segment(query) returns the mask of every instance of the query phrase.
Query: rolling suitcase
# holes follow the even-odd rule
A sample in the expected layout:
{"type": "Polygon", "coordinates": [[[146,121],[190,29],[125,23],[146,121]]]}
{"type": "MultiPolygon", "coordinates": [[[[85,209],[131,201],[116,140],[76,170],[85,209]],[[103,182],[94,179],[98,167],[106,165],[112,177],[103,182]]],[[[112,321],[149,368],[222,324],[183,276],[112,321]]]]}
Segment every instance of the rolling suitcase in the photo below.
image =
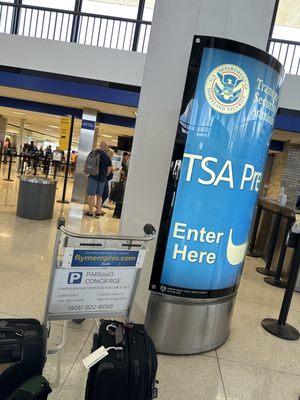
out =
{"type": "Polygon", "coordinates": [[[113,214],[113,218],[115,218],[120,219],[121,217],[122,212],[123,202],[117,202],[115,206],[114,212],[113,214]]]}
{"type": "Polygon", "coordinates": [[[149,400],[157,397],[156,381],[157,363],[157,357],[155,348],[151,339],[147,334],[143,325],[133,324],[124,324],[118,321],[101,321],[99,334],[94,335],[94,340],[92,352],[103,346],[106,348],[113,347],[109,350],[109,354],[90,369],[87,381],[85,400],[149,400]],[[114,349],[116,346],[118,350],[114,349]]]}
{"type": "Polygon", "coordinates": [[[0,319],[0,386],[1,400],[10,395],[14,390],[32,377],[42,375],[43,368],[45,363],[45,348],[46,342],[44,336],[44,331],[40,322],[34,319],[0,319]]]}
{"type": "Polygon", "coordinates": [[[7,400],[47,400],[48,396],[52,391],[47,380],[41,376],[36,376],[27,381],[16,390],[7,400]]]}
{"type": "Polygon", "coordinates": [[[113,202],[118,203],[123,201],[124,191],[124,183],[122,180],[119,182],[112,182],[110,196],[110,200],[113,202]]]}

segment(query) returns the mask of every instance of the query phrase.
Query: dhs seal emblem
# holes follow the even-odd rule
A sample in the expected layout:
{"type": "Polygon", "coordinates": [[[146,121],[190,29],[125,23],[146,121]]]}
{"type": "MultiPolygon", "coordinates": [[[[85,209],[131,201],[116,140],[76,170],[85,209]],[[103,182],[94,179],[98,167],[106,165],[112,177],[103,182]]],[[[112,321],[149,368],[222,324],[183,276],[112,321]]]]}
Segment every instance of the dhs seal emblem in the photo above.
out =
{"type": "Polygon", "coordinates": [[[224,64],[215,68],[207,77],[205,85],[205,97],[211,107],[218,112],[225,114],[232,114],[241,110],[245,105],[248,99],[250,90],[248,77],[244,71],[238,66],[231,64],[224,64]]]}

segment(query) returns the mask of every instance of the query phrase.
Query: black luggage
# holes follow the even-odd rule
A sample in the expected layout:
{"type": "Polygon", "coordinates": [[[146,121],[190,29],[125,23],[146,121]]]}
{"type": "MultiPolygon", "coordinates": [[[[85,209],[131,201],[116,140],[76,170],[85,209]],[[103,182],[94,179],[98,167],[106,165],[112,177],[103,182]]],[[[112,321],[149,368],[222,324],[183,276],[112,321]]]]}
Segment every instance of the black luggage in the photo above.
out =
{"type": "Polygon", "coordinates": [[[121,180],[120,182],[112,182],[110,196],[110,201],[117,203],[119,203],[123,201],[124,191],[124,185],[125,187],[124,181],[121,180]]]}
{"type": "Polygon", "coordinates": [[[115,206],[114,212],[113,214],[113,218],[119,218],[117,219],[121,218],[122,209],[123,205],[123,202],[117,202],[115,206]]]}
{"type": "Polygon", "coordinates": [[[20,386],[7,400],[47,400],[48,396],[52,391],[47,380],[41,376],[37,376],[30,379],[20,386]]]}
{"type": "Polygon", "coordinates": [[[155,348],[151,339],[147,334],[143,325],[133,324],[124,324],[118,321],[101,321],[99,334],[94,335],[94,340],[92,352],[102,346],[106,348],[113,347],[121,347],[122,350],[111,349],[106,357],[101,360],[90,369],[87,381],[85,400],[149,400],[157,397],[156,381],[157,363],[157,357],[155,348]]]}
{"type": "Polygon", "coordinates": [[[26,381],[35,376],[42,375],[43,368],[45,363],[45,347],[46,343],[42,326],[39,321],[32,319],[0,319],[0,386],[1,400],[5,398],[12,393],[15,389],[26,381]]]}

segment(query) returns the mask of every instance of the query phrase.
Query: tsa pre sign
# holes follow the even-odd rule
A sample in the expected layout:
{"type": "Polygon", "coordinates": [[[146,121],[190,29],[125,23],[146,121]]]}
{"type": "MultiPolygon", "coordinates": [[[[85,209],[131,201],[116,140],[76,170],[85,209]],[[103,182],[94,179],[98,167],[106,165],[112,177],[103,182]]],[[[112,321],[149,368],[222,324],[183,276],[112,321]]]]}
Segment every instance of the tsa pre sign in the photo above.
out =
{"type": "Polygon", "coordinates": [[[204,48],[199,61],[195,90],[191,90],[184,100],[179,129],[180,141],[185,134],[185,143],[178,181],[168,186],[177,188],[173,207],[160,280],[155,282],[153,288],[163,293],[187,297],[217,297],[233,293],[238,285],[247,248],[249,231],[252,217],[262,180],[263,172],[278,105],[279,90],[282,82],[282,72],[260,60],[239,53],[217,48],[204,48]]]}
{"type": "Polygon", "coordinates": [[[69,269],[57,269],[55,272],[54,282],[51,297],[51,301],[49,311],[49,315],[53,315],[82,314],[86,315],[90,314],[118,312],[122,313],[127,312],[132,294],[136,276],[138,269],[129,267],[119,268],[87,268],[83,270],[69,269]]]}

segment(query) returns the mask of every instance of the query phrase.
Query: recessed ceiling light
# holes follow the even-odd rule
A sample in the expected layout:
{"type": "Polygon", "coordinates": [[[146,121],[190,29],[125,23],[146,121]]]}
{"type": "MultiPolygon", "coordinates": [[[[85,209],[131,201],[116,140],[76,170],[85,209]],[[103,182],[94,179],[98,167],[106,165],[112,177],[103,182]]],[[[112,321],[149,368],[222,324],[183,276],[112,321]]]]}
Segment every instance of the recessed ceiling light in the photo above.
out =
{"type": "Polygon", "coordinates": [[[58,126],[52,125],[47,125],[51,128],[60,128],[58,126]]]}
{"type": "Polygon", "coordinates": [[[27,114],[20,112],[15,112],[15,111],[11,113],[25,116],[27,114]]]}
{"type": "Polygon", "coordinates": [[[103,134],[101,136],[105,137],[112,138],[112,136],[103,134]]]}
{"type": "Polygon", "coordinates": [[[137,117],[137,112],[133,111],[134,116],[137,117]]]}

